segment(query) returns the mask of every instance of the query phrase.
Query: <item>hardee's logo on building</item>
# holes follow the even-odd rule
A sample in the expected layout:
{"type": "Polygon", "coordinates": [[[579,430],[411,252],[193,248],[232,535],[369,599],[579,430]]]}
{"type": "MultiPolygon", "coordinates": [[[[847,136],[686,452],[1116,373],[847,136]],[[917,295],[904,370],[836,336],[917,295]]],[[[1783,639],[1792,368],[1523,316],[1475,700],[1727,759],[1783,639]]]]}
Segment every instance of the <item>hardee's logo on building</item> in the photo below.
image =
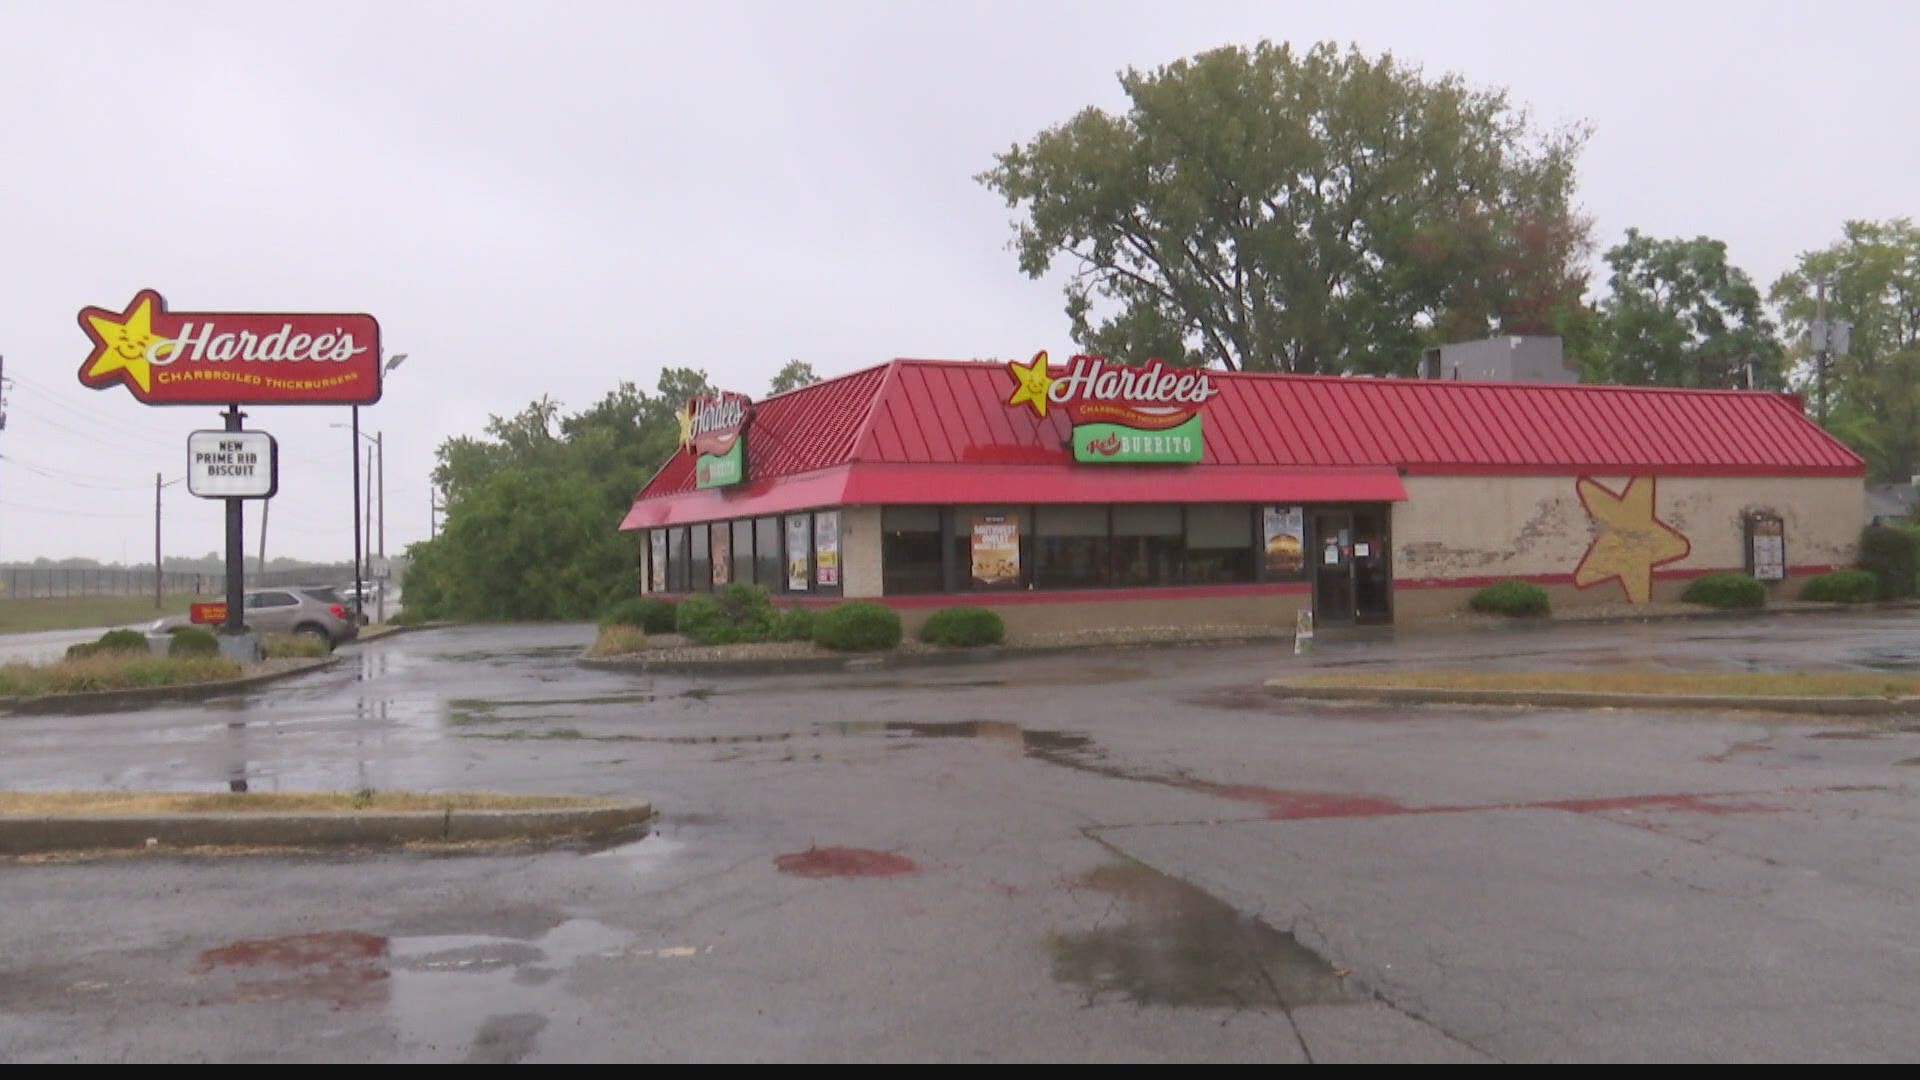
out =
{"type": "Polygon", "coordinates": [[[729,392],[690,399],[679,415],[682,445],[696,455],[696,483],[699,488],[726,486],[745,480],[745,430],[752,411],[752,401],[743,394],[729,392]]]}
{"type": "Polygon", "coordinates": [[[80,382],[96,390],[124,386],[139,400],[148,404],[370,404],[380,397],[380,349],[378,321],[366,314],[311,314],[171,312],[158,292],[143,289],[122,312],[90,306],[79,313],[79,324],[94,345],[79,372],[80,382]]]}
{"type": "Polygon", "coordinates": [[[1201,461],[1204,450],[1201,409],[1218,391],[1205,371],[1169,368],[1157,358],[1138,368],[1109,363],[1102,357],[1076,355],[1062,371],[1049,368],[1047,352],[1041,351],[1028,363],[1008,362],[1015,387],[1006,404],[1013,407],[1028,405],[1038,418],[1047,416],[1051,405],[1064,408],[1073,427],[1072,445],[1076,461],[1099,463],[1180,463],[1201,461]]]}

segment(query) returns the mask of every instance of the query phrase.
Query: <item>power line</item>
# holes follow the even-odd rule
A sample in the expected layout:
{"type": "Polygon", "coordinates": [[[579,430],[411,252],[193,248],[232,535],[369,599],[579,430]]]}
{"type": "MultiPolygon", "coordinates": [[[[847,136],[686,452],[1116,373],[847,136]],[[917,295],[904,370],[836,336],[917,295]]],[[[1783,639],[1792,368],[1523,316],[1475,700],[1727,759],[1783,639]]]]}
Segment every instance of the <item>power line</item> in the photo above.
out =
{"type": "Polygon", "coordinates": [[[34,474],[63,483],[99,490],[144,490],[147,486],[144,482],[124,483],[117,482],[114,478],[44,466],[5,454],[0,454],[0,461],[8,462],[34,474]]]}

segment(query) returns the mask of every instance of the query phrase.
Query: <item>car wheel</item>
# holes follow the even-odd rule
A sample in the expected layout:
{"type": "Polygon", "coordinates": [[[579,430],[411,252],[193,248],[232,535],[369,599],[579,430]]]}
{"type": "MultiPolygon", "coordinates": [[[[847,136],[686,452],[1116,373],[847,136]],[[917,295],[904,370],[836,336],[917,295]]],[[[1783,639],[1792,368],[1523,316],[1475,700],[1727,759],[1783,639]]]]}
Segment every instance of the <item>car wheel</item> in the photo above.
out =
{"type": "Polygon", "coordinates": [[[303,624],[295,629],[295,634],[300,637],[318,641],[324,643],[331,650],[333,643],[332,638],[324,628],[317,624],[303,624]]]}

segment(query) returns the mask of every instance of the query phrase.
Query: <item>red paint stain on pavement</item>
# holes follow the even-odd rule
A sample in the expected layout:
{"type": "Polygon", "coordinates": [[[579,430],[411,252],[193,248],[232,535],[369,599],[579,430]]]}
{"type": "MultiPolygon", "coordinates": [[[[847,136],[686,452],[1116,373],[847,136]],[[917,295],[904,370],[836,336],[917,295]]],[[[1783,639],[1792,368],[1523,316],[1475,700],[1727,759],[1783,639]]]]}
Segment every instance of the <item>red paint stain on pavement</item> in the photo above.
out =
{"type": "Polygon", "coordinates": [[[1740,801],[1729,795],[1710,793],[1663,794],[1563,800],[1518,804],[1513,809],[1551,809],[1583,814],[1646,810],[1659,810],[1710,815],[1777,812],[1778,807],[1751,801],[1740,801]]]}
{"type": "Polygon", "coordinates": [[[1231,800],[1254,803],[1264,807],[1268,820],[1299,820],[1333,818],[1357,818],[1387,816],[1414,812],[1397,800],[1385,797],[1329,792],[1283,790],[1252,785],[1230,785],[1195,783],[1191,789],[1231,800]]]}
{"type": "Polygon", "coordinates": [[[918,864],[897,853],[867,849],[840,847],[814,847],[802,852],[788,853],[776,857],[775,862],[780,872],[796,876],[815,878],[840,877],[885,877],[919,872],[918,864]]]}
{"type": "Polygon", "coordinates": [[[337,1008],[378,1004],[386,999],[388,974],[386,964],[389,949],[387,937],[356,931],[333,931],[236,942],[200,953],[196,970],[203,973],[225,970],[264,973],[263,979],[242,977],[234,990],[220,999],[225,1002],[255,1002],[301,1000],[325,1001],[337,1008]]]}

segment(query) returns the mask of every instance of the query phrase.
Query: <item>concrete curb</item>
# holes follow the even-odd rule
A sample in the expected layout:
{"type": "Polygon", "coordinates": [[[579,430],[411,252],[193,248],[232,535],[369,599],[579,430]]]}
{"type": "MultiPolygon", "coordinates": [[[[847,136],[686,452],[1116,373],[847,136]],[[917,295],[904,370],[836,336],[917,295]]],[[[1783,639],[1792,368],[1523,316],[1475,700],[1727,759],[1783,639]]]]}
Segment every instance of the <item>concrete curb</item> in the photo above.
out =
{"type": "Polygon", "coordinates": [[[494,840],[575,838],[607,834],[642,825],[654,815],[650,803],[630,799],[614,804],[570,809],[168,814],[131,816],[0,817],[0,856],[95,850],[149,849],[149,839],[160,849],[203,847],[383,847],[414,843],[453,843],[494,840]]]}
{"type": "Polygon", "coordinates": [[[909,667],[959,666],[1102,649],[1135,649],[1238,645],[1291,640],[1290,635],[1253,635],[1185,640],[1039,645],[1006,645],[945,649],[922,652],[895,652],[755,659],[659,659],[578,657],[578,665],[599,670],[671,674],[754,675],[843,671],[854,673],[909,667]]]}
{"type": "Polygon", "coordinates": [[[341,656],[336,652],[326,657],[312,658],[283,668],[223,681],[180,684],[171,686],[57,694],[28,698],[0,698],[0,713],[33,714],[72,712],[139,707],[156,702],[204,700],[328,668],[339,662],[341,656]]]}
{"type": "Polygon", "coordinates": [[[1753,711],[1834,716],[1902,716],[1920,713],[1920,698],[1782,697],[1772,696],[1648,694],[1542,690],[1473,690],[1438,688],[1342,686],[1298,686],[1283,678],[1266,681],[1266,690],[1277,697],[1306,700],[1587,709],[1651,709],[1668,708],[1728,711],[1753,711]]]}
{"type": "Polygon", "coordinates": [[[358,635],[351,641],[343,644],[350,645],[378,642],[394,636],[417,631],[440,629],[451,627],[458,624],[443,621],[412,624],[404,624],[392,625],[378,633],[370,636],[358,635]]]}

